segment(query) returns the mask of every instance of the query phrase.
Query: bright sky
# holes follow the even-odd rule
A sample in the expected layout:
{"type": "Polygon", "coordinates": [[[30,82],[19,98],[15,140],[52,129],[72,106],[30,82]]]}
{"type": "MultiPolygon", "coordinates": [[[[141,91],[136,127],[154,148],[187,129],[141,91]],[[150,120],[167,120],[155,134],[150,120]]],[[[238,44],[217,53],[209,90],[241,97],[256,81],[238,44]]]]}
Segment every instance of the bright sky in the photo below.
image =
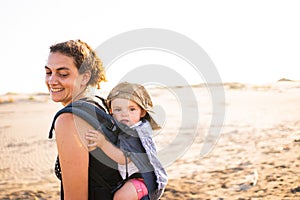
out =
{"type": "MultiPolygon", "coordinates": [[[[182,34],[199,44],[213,61],[224,83],[225,82],[263,83],[272,82],[284,77],[300,81],[298,70],[300,66],[300,6],[297,0],[254,0],[250,1],[236,0],[212,0],[208,1],[192,0],[187,1],[179,0],[154,0],[150,1],[132,0],[125,1],[75,0],[68,1],[54,0],[2,0],[0,4],[0,24],[1,28],[0,37],[1,43],[0,54],[1,58],[0,93],[9,92],[31,92],[46,91],[44,80],[44,68],[51,43],[80,38],[95,48],[112,37],[124,32],[142,28],[158,28],[171,30],[182,34]]],[[[155,62],[159,63],[158,58],[163,56],[158,55],[155,62]]],[[[135,57],[126,59],[133,62],[135,57]]]]}

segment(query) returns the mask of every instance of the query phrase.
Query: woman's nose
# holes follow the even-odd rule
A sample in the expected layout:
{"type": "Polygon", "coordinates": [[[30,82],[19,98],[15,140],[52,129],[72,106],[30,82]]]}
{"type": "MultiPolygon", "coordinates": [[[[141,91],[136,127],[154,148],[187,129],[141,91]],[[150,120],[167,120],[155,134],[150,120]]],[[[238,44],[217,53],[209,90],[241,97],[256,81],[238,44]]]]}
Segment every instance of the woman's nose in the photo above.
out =
{"type": "Polygon", "coordinates": [[[48,79],[47,81],[49,85],[52,85],[57,83],[57,77],[53,74],[49,76],[48,76],[47,80],[48,79]]]}

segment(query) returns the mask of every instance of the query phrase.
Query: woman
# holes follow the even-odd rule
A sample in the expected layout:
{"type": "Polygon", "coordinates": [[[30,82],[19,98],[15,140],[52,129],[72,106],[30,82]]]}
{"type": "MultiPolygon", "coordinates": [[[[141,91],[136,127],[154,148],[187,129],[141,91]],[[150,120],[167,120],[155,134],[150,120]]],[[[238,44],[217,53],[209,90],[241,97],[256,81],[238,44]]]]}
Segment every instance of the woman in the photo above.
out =
{"type": "MultiPolygon", "coordinates": [[[[54,126],[59,160],[57,169],[59,174],[61,169],[62,186],[61,199],[70,200],[85,200],[95,198],[95,188],[99,186],[89,178],[90,168],[98,168],[94,170],[104,174],[109,174],[109,178],[106,179],[111,186],[121,180],[120,176],[117,170],[106,166],[96,159],[91,158],[91,155],[88,150],[88,141],[84,138],[87,131],[94,128],[85,121],[69,113],[63,113],[57,118],[54,126]]],[[[50,47],[50,51],[47,63],[45,67],[46,75],[45,81],[53,101],[62,103],[65,106],[79,99],[87,98],[87,88],[90,86],[98,86],[105,78],[104,70],[101,61],[93,50],[85,42],[78,40],[72,40],[56,44],[50,47]]]]}

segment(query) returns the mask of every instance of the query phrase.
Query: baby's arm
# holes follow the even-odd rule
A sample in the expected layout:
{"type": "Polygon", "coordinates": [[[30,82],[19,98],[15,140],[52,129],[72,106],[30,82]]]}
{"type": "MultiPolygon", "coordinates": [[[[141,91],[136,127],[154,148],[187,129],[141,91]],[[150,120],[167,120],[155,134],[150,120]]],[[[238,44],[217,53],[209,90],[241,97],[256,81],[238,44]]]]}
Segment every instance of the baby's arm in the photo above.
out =
{"type": "Polygon", "coordinates": [[[86,139],[92,142],[93,143],[89,143],[88,146],[89,148],[94,149],[95,147],[99,147],[106,155],[116,162],[122,165],[126,164],[125,163],[125,159],[124,152],[109,141],[106,138],[100,131],[94,130],[89,130],[87,134],[86,132],[86,139]]]}

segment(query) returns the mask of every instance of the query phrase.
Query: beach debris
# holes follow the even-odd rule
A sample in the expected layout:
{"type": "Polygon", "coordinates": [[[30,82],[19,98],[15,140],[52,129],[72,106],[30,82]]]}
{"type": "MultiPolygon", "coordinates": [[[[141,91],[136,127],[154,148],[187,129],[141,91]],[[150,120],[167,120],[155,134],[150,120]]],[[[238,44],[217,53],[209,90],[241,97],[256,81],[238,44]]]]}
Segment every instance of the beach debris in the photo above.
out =
{"type": "Polygon", "coordinates": [[[258,178],[258,173],[257,169],[254,169],[253,173],[247,176],[246,177],[246,181],[250,183],[251,186],[255,186],[257,184],[258,178]]]}
{"type": "Polygon", "coordinates": [[[295,193],[300,192],[300,186],[297,187],[290,190],[292,191],[290,192],[295,193]]]}
{"type": "Polygon", "coordinates": [[[256,168],[255,170],[254,168],[253,173],[252,173],[246,176],[244,183],[238,185],[232,188],[233,190],[240,191],[246,191],[248,190],[257,184],[258,178],[258,172],[256,168]]]}

